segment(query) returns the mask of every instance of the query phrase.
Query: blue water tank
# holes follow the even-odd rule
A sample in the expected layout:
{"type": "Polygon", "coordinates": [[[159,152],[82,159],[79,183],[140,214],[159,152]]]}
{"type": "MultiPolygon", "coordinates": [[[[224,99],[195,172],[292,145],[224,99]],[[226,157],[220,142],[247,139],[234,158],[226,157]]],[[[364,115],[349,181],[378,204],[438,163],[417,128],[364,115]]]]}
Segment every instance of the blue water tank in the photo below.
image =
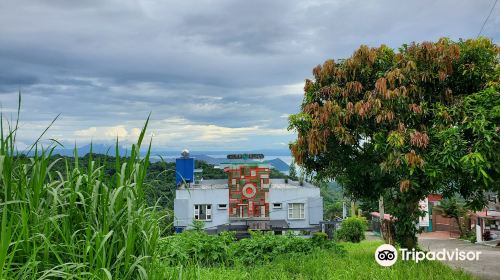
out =
{"type": "Polygon", "coordinates": [[[184,229],[184,227],[175,227],[175,233],[178,234],[182,233],[184,229]]]}
{"type": "Polygon", "coordinates": [[[194,175],[195,163],[194,158],[190,158],[188,153],[183,152],[183,156],[181,158],[177,158],[176,161],[176,185],[179,185],[184,182],[189,183],[194,182],[194,175]]]}

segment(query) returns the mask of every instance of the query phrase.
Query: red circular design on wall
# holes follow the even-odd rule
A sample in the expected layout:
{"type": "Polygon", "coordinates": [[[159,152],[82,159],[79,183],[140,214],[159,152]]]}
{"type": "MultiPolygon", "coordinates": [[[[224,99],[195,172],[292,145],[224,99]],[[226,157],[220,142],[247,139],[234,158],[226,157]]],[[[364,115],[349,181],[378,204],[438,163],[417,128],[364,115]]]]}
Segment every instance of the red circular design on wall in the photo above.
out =
{"type": "Polygon", "coordinates": [[[256,187],[252,184],[250,183],[246,183],[248,184],[245,184],[242,190],[242,194],[247,198],[251,198],[255,196],[256,192],[256,187]]]}

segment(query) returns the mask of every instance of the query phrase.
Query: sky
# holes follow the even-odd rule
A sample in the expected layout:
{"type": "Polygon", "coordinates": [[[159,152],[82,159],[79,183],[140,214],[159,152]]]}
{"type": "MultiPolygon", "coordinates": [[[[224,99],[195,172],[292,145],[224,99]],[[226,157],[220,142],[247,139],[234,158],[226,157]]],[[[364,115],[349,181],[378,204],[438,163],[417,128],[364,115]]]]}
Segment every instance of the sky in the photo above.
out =
{"type": "MultiPolygon", "coordinates": [[[[5,119],[16,118],[18,91],[22,91],[22,107],[17,143],[21,148],[31,144],[59,113],[58,119],[43,138],[57,140],[67,146],[95,143],[110,143],[118,137],[123,146],[134,143],[149,113],[151,117],[147,135],[152,138],[154,149],[230,150],[285,149],[297,136],[287,129],[288,116],[298,112],[303,95],[304,80],[312,77],[312,69],[326,60],[348,57],[362,44],[374,47],[384,44],[396,49],[404,43],[438,40],[441,36],[456,40],[476,37],[495,0],[382,1],[320,0],[249,1],[89,0],[70,1],[62,0],[1,0],[0,5],[0,106],[5,119]]],[[[500,40],[500,3],[494,9],[482,32],[498,44],[500,40]]]]}

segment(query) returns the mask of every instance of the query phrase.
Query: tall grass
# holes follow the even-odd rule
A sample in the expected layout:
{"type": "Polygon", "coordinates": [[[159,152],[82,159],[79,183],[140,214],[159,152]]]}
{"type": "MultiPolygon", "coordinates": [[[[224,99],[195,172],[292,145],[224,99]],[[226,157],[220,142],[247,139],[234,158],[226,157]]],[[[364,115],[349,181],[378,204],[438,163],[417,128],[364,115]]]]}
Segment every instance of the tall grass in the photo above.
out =
{"type": "Polygon", "coordinates": [[[18,156],[15,146],[18,124],[10,125],[4,130],[4,119],[0,117],[0,279],[147,279],[151,266],[152,258],[160,233],[159,222],[160,218],[155,210],[147,207],[144,197],[144,181],[148,167],[151,143],[145,157],[141,159],[139,153],[148,122],[147,120],[137,142],[132,146],[130,155],[126,160],[120,159],[118,152],[118,140],[116,146],[116,172],[111,179],[105,177],[103,163],[91,159],[86,169],[79,165],[76,147],[74,151],[75,161],[73,166],[66,162],[66,172],[51,172],[55,162],[51,162],[51,156],[54,151],[55,144],[46,149],[41,149],[36,141],[30,152],[29,161],[23,160],[18,156]]]}
{"type": "Polygon", "coordinates": [[[258,265],[249,265],[242,263],[238,263],[233,266],[206,266],[194,264],[190,265],[165,265],[165,263],[158,263],[152,276],[158,279],[206,279],[235,280],[246,279],[250,280],[285,279],[335,279],[342,280],[346,279],[409,280],[417,279],[454,280],[472,280],[477,279],[469,274],[462,271],[457,271],[438,261],[424,261],[417,263],[410,261],[398,261],[393,267],[382,267],[374,261],[374,253],[383,241],[363,241],[359,243],[339,243],[346,250],[346,254],[339,254],[329,249],[314,250],[306,255],[298,253],[279,255],[271,262],[258,265]]]}

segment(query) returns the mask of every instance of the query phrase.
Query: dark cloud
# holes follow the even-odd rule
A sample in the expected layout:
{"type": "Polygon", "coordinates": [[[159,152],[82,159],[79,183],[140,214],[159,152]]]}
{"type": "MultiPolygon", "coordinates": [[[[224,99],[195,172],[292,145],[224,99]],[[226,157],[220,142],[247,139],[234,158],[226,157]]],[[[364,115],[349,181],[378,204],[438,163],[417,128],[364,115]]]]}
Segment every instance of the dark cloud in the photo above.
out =
{"type": "MultiPolygon", "coordinates": [[[[412,41],[436,40],[443,35],[454,39],[475,37],[492,4],[489,0],[463,1],[351,1],[263,1],[154,1],[85,0],[79,1],[49,0],[38,1],[4,0],[0,4],[0,102],[4,111],[11,112],[16,108],[17,90],[23,89],[23,130],[20,139],[27,144],[60,112],[61,118],[51,131],[51,135],[67,142],[112,139],[109,135],[118,134],[126,141],[131,141],[147,115],[152,112],[151,128],[158,146],[168,148],[187,146],[198,148],[268,148],[284,147],[294,136],[286,133],[287,115],[299,111],[303,80],[311,76],[311,68],[329,58],[343,58],[348,56],[361,44],[375,46],[386,44],[394,48],[412,41]]],[[[497,7],[482,33],[497,42],[500,37],[500,13],[497,7]]]]}

